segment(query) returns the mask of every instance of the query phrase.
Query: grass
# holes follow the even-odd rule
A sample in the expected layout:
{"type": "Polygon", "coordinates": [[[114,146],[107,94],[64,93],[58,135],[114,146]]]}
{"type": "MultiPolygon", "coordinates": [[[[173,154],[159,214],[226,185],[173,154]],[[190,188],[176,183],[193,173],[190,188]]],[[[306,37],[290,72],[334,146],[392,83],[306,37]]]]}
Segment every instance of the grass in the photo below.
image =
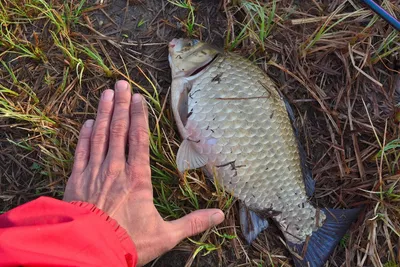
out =
{"type": "MultiPolygon", "coordinates": [[[[169,79],[166,44],[171,38],[184,36],[212,40],[225,48],[250,58],[270,75],[290,101],[296,113],[298,127],[317,183],[317,189],[313,200],[318,206],[348,208],[364,204],[364,209],[356,227],[345,236],[329,260],[329,265],[368,266],[399,266],[397,243],[400,239],[400,197],[399,178],[400,138],[396,118],[395,87],[397,83],[400,41],[398,33],[370,11],[353,1],[331,2],[327,4],[319,0],[305,1],[300,6],[285,0],[262,1],[257,0],[216,1],[208,5],[188,0],[170,0],[164,4],[150,1],[134,3],[123,12],[113,10],[113,6],[94,5],[93,1],[29,0],[0,1],[0,127],[0,213],[42,195],[61,198],[70,172],[79,129],[83,121],[94,117],[99,97],[103,90],[112,86],[116,79],[127,78],[135,92],[143,93],[149,106],[151,130],[150,144],[152,174],[156,207],[165,219],[176,219],[199,208],[218,207],[224,210],[227,219],[222,225],[181,243],[179,248],[189,253],[181,265],[191,266],[199,265],[209,257],[222,266],[291,266],[291,258],[281,240],[281,232],[272,224],[249,248],[243,243],[238,226],[236,201],[216,183],[210,183],[201,171],[191,171],[180,176],[175,165],[176,151],[180,142],[169,106],[169,79]],[[122,30],[126,25],[136,30],[128,33],[122,30]]],[[[398,4],[384,1],[384,6],[393,14],[399,14],[398,4]]]]}
{"type": "Polygon", "coordinates": [[[276,23],[275,22],[281,19],[277,17],[276,12],[277,0],[272,0],[274,1],[264,3],[259,1],[239,1],[237,7],[244,17],[243,22],[237,22],[238,26],[238,33],[235,33],[235,31],[228,30],[226,37],[225,45],[229,50],[233,50],[239,46],[244,40],[252,40],[261,47],[264,52],[265,48],[265,42],[272,30],[276,23]]]}
{"type": "Polygon", "coordinates": [[[186,10],[187,12],[187,16],[185,20],[180,20],[181,24],[184,26],[188,36],[190,37],[194,35],[195,33],[195,27],[196,25],[195,20],[196,22],[195,15],[195,8],[192,2],[192,0],[168,0],[169,3],[178,7],[186,10]]]}
{"type": "Polygon", "coordinates": [[[235,238],[236,238],[236,236],[225,234],[221,234],[216,231],[213,231],[218,237],[222,239],[219,243],[219,246],[214,245],[216,244],[210,243],[205,243],[197,241],[195,241],[190,238],[188,238],[189,240],[197,246],[197,248],[194,252],[193,254],[193,258],[197,256],[200,252],[204,250],[205,251],[203,255],[204,256],[205,256],[216,250],[221,249],[222,244],[226,241],[224,240],[231,240],[235,238]]]}
{"type": "Polygon", "coordinates": [[[382,39],[378,47],[372,57],[371,60],[373,64],[386,57],[392,55],[396,53],[400,50],[400,48],[398,45],[399,36],[397,31],[393,29],[390,34],[383,38],[382,39]]]}
{"type": "Polygon", "coordinates": [[[242,1],[241,5],[248,17],[249,24],[247,28],[252,29],[249,34],[258,40],[257,41],[261,46],[264,51],[265,48],[264,43],[272,30],[274,25],[274,21],[276,14],[276,7],[277,1],[273,0],[270,5],[262,4],[258,1],[253,2],[249,1],[242,1]]]}

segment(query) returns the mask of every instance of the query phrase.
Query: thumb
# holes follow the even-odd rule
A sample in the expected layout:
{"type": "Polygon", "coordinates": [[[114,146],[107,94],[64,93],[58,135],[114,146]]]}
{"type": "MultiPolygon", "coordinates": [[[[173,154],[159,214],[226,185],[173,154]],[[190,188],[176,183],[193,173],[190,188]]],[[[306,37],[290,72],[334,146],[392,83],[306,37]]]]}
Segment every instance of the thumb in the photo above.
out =
{"type": "Polygon", "coordinates": [[[177,243],[186,238],[200,233],[210,228],[223,222],[224,218],[224,214],[221,210],[217,209],[204,209],[202,210],[198,210],[191,213],[179,219],[170,222],[172,226],[172,231],[174,238],[177,243]]]}

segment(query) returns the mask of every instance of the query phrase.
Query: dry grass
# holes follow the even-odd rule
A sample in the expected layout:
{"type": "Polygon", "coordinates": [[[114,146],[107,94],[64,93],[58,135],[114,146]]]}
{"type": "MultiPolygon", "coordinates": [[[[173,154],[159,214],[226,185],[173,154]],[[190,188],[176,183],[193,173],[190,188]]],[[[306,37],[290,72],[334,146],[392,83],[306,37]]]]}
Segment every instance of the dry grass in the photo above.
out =
{"type": "MultiPolygon", "coordinates": [[[[80,125],[85,119],[94,117],[100,93],[120,78],[130,79],[134,90],[144,94],[150,106],[152,131],[151,142],[153,178],[156,206],[166,219],[173,219],[198,208],[219,207],[225,210],[228,219],[224,224],[190,240],[185,241],[173,252],[154,262],[153,266],[271,266],[291,266],[291,258],[276,227],[271,226],[249,247],[244,244],[237,227],[236,204],[234,200],[207,180],[201,172],[191,172],[180,178],[173,162],[179,139],[175,131],[168,99],[170,81],[166,45],[169,40],[178,36],[192,36],[210,41],[248,57],[265,70],[277,83],[296,111],[297,123],[318,186],[312,202],[322,207],[347,208],[364,205],[363,211],[357,223],[343,240],[329,260],[329,266],[400,266],[400,260],[400,169],[399,165],[400,151],[398,95],[400,91],[399,55],[400,39],[397,32],[356,1],[260,1],[255,0],[191,1],[114,1],[112,5],[99,5],[93,1],[29,0],[0,0],[0,213],[42,195],[61,197],[71,169],[73,153],[80,125]],[[206,253],[212,256],[199,257],[206,253]]],[[[388,10],[399,17],[400,0],[382,1],[388,10]]]]}

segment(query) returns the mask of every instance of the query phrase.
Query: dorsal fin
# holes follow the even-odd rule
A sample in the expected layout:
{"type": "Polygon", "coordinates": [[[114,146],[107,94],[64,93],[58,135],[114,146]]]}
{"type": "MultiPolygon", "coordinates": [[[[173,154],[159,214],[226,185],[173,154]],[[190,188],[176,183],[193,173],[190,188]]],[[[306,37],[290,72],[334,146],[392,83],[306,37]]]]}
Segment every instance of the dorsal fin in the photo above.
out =
{"type": "Polygon", "coordinates": [[[313,195],[315,188],[315,181],[312,176],[312,172],[307,163],[307,156],[303,147],[301,143],[300,142],[298,129],[295,126],[295,118],[293,110],[290,104],[287,99],[281,93],[281,96],[285,104],[292,126],[295,136],[297,140],[299,153],[300,157],[301,165],[307,196],[310,197],[313,195]]]}

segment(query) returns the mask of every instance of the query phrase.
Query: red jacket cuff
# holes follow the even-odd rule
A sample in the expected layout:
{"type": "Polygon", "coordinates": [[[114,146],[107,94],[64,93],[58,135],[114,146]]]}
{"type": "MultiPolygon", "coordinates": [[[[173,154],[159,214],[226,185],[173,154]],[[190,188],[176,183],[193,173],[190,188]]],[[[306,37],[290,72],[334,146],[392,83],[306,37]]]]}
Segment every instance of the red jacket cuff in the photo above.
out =
{"type": "MultiPolygon", "coordinates": [[[[88,202],[76,201],[72,201],[68,203],[87,210],[89,210],[93,214],[99,217],[100,219],[106,221],[109,226],[111,231],[113,231],[120,242],[125,251],[130,253],[134,252],[134,255],[136,255],[136,248],[133,241],[132,241],[130,237],[124,228],[119,225],[117,221],[112,218],[107,214],[105,212],[98,208],[93,204],[87,203],[88,202]]],[[[136,261],[131,265],[136,266],[137,261],[136,261]]],[[[134,257],[135,259],[138,257],[134,257]]]]}
{"type": "Polygon", "coordinates": [[[137,265],[137,255],[135,246],[125,231],[118,223],[92,204],[81,202],[70,203],[47,197],[41,197],[0,215],[0,266],[48,267],[53,266],[61,267],[82,266],[94,267],[103,266],[112,266],[131,267],[137,265]]]}

